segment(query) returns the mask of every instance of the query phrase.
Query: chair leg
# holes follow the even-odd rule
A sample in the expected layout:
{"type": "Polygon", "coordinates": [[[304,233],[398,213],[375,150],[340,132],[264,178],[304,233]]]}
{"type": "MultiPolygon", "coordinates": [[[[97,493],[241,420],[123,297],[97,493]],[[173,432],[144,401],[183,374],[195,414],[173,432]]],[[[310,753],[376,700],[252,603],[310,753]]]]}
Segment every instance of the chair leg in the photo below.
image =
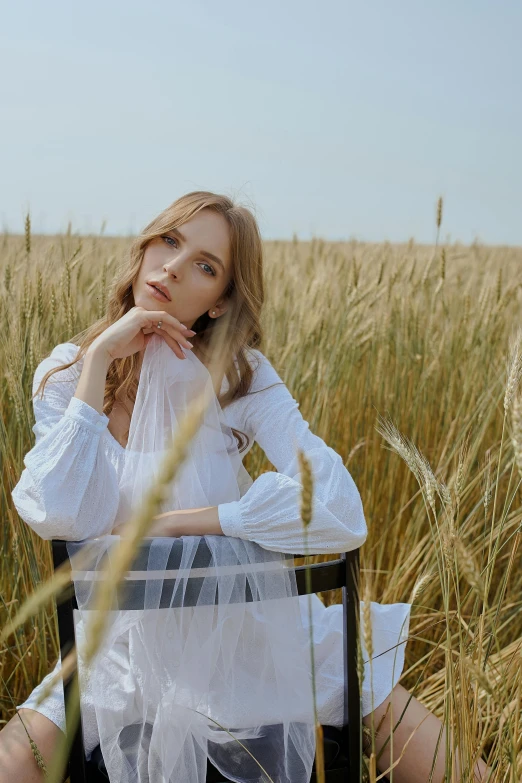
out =
{"type": "Polygon", "coordinates": [[[344,648],[344,680],[345,684],[344,701],[344,725],[342,731],[343,743],[349,762],[349,781],[361,781],[362,767],[362,715],[360,686],[358,674],[358,650],[360,605],[359,598],[359,551],[355,550],[344,554],[346,573],[346,586],[343,590],[344,648]]]}
{"type": "MultiPolygon", "coordinates": [[[[66,729],[67,733],[74,731],[74,736],[71,746],[67,767],[70,783],[86,783],[85,758],[81,713],[77,725],[74,729],[68,711],[69,696],[74,685],[74,680],[72,675],[64,683],[66,729]]],[[[75,642],[74,611],[77,607],[75,595],[73,594],[57,604],[57,615],[60,645],[61,660],[63,661],[75,642]]],[[[53,565],[55,570],[68,559],[66,542],[54,540],[52,544],[53,565]]]]}

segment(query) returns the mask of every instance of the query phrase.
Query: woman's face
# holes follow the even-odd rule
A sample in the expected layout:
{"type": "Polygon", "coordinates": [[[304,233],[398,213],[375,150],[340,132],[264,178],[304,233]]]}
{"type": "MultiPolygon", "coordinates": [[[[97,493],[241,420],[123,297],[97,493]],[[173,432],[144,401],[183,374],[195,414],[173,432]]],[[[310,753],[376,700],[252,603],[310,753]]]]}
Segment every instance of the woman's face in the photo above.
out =
{"type": "Polygon", "coordinates": [[[162,310],[175,317],[189,328],[204,313],[210,310],[210,318],[217,318],[227,310],[227,303],[221,298],[232,277],[228,223],[223,216],[209,209],[203,209],[176,229],[150,241],[145,250],[139,273],[132,286],[135,305],[150,310],[162,310]],[[167,288],[171,301],[156,299],[147,281],[156,281],[167,288]],[[215,316],[211,314],[212,309],[216,311],[215,316]]]}

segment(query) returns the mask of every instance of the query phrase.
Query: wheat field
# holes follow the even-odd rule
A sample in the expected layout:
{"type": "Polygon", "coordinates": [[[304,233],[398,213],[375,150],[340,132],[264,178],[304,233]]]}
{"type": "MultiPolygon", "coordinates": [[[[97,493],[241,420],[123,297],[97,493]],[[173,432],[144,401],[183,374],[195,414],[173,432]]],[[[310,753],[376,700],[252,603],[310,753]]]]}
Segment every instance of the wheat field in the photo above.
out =
{"type": "MultiPolygon", "coordinates": [[[[496,782],[522,780],[522,574],[519,545],[521,533],[522,409],[519,382],[522,371],[522,343],[515,340],[520,325],[522,248],[439,243],[440,211],[434,245],[311,241],[265,241],[266,303],[262,320],[265,338],[261,348],[289,387],[310,427],[342,456],[361,493],[370,535],[361,551],[361,593],[379,603],[409,602],[413,604],[402,684],[439,717],[449,722],[459,745],[471,754],[478,748],[496,772],[496,782]]],[[[69,341],[104,312],[108,282],[130,246],[129,238],[76,235],[71,229],[59,236],[32,236],[28,216],[25,235],[0,235],[0,420],[1,508],[0,595],[3,626],[51,570],[50,546],[30,530],[17,515],[10,497],[34,438],[31,387],[34,369],[56,344],[69,341]]],[[[1,649],[0,726],[54,664],[58,654],[55,612],[52,606],[39,610],[1,649]]],[[[243,462],[253,478],[272,467],[256,444],[243,462]]],[[[340,595],[323,594],[324,603],[340,601],[340,595]]]]}

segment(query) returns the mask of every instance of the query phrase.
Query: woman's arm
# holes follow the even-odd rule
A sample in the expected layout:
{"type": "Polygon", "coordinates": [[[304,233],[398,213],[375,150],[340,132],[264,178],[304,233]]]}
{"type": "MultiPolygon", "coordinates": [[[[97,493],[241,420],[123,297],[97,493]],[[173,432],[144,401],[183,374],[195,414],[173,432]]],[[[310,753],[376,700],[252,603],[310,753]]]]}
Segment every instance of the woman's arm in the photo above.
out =
{"type": "Polygon", "coordinates": [[[252,394],[236,402],[243,427],[254,437],[278,471],[262,473],[239,500],[206,508],[174,511],[158,515],[147,534],[159,536],[206,535],[227,535],[254,541],[268,549],[298,554],[305,552],[305,542],[300,510],[302,488],[296,450],[298,445],[311,461],[314,481],[312,522],[308,530],[307,542],[309,553],[337,553],[358,548],[367,539],[367,529],[360,494],[340,455],[313,433],[299,411],[299,405],[263,354],[257,351],[261,363],[256,373],[252,394]]]}
{"type": "Polygon", "coordinates": [[[82,400],[101,415],[103,415],[103,406],[107,372],[113,360],[104,349],[90,347],[87,351],[84,357],[82,370],[74,395],[78,399],[82,400]]]}
{"type": "Polygon", "coordinates": [[[308,531],[308,549],[310,553],[336,553],[356,549],[364,543],[368,533],[360,494],[340,455],[310,430],[299,409],[299,404],[293,397],[271,364],[261,352],[255,351],[261,363],[256,374],[255,389],[264,389],[245,398],[244,423],[278,472],[265,472],[257,478],[240,500],[218,505],[220,524],[224,534],[254,541],[268,549],[296,554],[304,553],[305,541],[300,512],[302,486],[296,450],[299,446],[310,460],[314,479],[312,518],[308,531]]]}
{"type": "MultiPolygon", "coordinates": [[[[88,402],[75,394],[79,382],[80,366],[74,365],[49,377],[42,400],[39,395],[33,398],[35,445],[24,457],[24,469],[12,493],[13,502],[21,518],[44,539],[59,538],[67,540],[80,540],[110,533],[119,503],[119,486],[116,471],[101,445],[101,433],[107,428],[108,418],[88,402]]],[[[91,358],[85,357],[81,375],[85,397],[95,403],[99,403],[103,376],[103,363],[98,353],[91,358]]],[[[50,369],[70,361],[77,355],[78,346],[65,342],[55,347],[50,355],[40,363],[35,372],[32,390],[34,394],[44,374],[50,369]]]]}

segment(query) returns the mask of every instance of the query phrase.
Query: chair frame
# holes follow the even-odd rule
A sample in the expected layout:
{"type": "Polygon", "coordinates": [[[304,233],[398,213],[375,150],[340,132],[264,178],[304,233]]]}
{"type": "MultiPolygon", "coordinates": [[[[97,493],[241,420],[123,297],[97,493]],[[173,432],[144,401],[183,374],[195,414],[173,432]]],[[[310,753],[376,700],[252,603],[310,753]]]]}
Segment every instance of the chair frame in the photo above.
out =
{"type": "MultiPolygon", "coordinates": [[[[358,669],[359,605],[359,549],[339,554],[339,559],[307,565],[294,566],[298,595],[306,595],[306,570],[311,570],[311,593],[342,588],[343,624],[344,695],[343,704],[343,726],[340,730],[342,747],[348,759],[348,767],[344,769],[350,783],[359,783],[362,776],[362,707],[358,669]]],[[[88,783],[81,714],[74,730],[71,717],[67,708],[69,691],[72,685],[72,674],[64,683],[66,730],[75,731],[67,764],[70,783],[88,783]]],[[[73,592],[57,605],[57,615],[61,656],[63,660],[75,643],[74,610],[78,608],[75,596],[73,592]]],[[[51,543],[54,569],[69,560],[67,541],[54,539],[51,543]]],[[[296,554],[293,558],[305,556],[296,554]]]]}

